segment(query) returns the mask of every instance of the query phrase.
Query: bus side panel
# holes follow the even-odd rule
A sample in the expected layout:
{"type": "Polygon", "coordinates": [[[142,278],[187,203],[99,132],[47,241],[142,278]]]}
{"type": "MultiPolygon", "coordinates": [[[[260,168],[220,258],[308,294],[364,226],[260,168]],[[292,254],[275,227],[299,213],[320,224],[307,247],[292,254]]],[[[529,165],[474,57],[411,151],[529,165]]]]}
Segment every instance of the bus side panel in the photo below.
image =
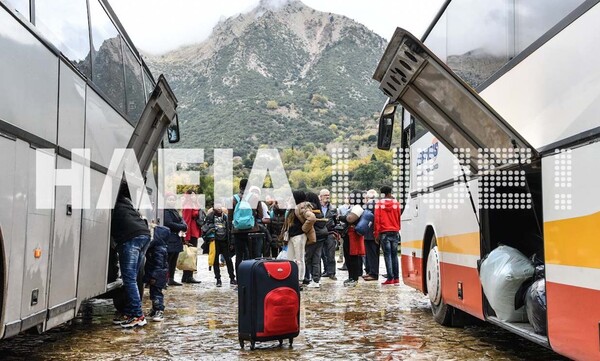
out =
{"type": "MultiPolygon", "coordinates": [[[[409,255],[403,253],[401,256],[401,267],[403,275],[403,282],[407,285],[424,292],[423,285],[423,279],[421,270],[423,266],[422,258],[420,257],[409,255]]],[[[411,250],[406,250],[406,252],[411,252],[411,250]]]]}
{"type": "MultiPolygon", "coordinates": [[[[599,335],[600,313],[598,307],[600,300],[600,290],[577,287],[546,281],[546,289],[548,312],[548,331],[552,348],[557,352],[577,360],[600,360],[599,335]]],[[[596,272],[594,281],[600,279],[600,272],[596,272]]]]}
{"type": "MultiPolygon", "coordinates": [[[[73,205],[70,187],[56,187],[56,193],[54,235],[52,247],[48,307],[50,313],[46,329],[54,327],[73,318],[75,314],[75,303],[77,283],[77,271],[79,264],[79,253],[82,209],[71,209],[71,214],[67,214],[67,204],[73,205]]],[[[57,169],[71,168],[71,161],[58,156],[57,169]]],[[[83,183],[83,172],[80,176],[83,183]]]]}
{"type": "MultiPolygon", "coordinates": [[[[2,248],[4,252],[3,257],[0,261],[3,283],[0,287],[0,291],[3,295],[3,303],[0,307],[0,328],[8,323],[17,322],[20,318],[20,300],[22,273],[22,249],[25,243],[24,222],[22,227],[13,226],[14,219],[24,219],[26,216],[23,196],[15,199],[17,183],[14,177],[1,176],[0,181],[0,198],[2,202],[0,209],[0,231],[2,235],[2,248]],[[15,258],[11,252],[19,253],[21,258],[15,258]],[[19,272],[12,270],[17,268],[19,272]]],[[[17,141],[0,136],[0,168],[6,174],[15,174],[17,141]]],[[[0,337],[4,336],[4,330],[0,329],[0,337]]]]}
{"type": "Polygon", "coordinates": [[[2,10],[0,14],[0,72],[0,119],[14,125],[53,143],[56,139],[56,125],[58,90],[57,82],[58,76],[58,58],[7,12],[2,10]]]}
{"type": "Polygon", "coordinates": [[[85,135],[85,146],[91,151],[91,161],[108,168],[115,149],[122,149],[126,148],[133,133],[133,127],[118,113],[103,100],[95,91],[88,87],[87,92],[86,114],[85,135]]]}
{"type": "Polygon", "coordinates": [[[41,324],[45,321],[45,312],[47,308],[47,298],[48,268],[53,210],[40,207],[39,201],[44,197],[54,198],[54,188],[50,182],[48,188],[37,189],[37,179],[48,180],[53,179],[54,174],[55,158],[54,151],[42,151],[52,162],[52,169],[45,169],[37,166],[37,149],[29,148],[25,154],[27,154],[27,161],[19,163],[19,167],[28,168],[27,218],[26,243],[24,255],[24,271],[21,310],[22,330],[41,324]],[[42,193],[51,192],[48,194],[42,193]]]}
{"type": "Polygon", "coordinates": [[[554,350],[574,359],[600,359],[600,275],[600,190],[598,186],[598,165],[597,155],[600,151],[600,143],[596,142],[570,151],[570,153],[561,153],[542,159],[545,222],[544,225],[546,273],[546,290],[548,314],[548,332],[550,344],[554,350]]]}
{"type": "Polygon", "coordinates": [[[83,300],[96,296],[105,292],[107,283],[107,272],[110,241],[109,236],[109,220],[110,210],[106,209],[97,209],[97,204],[105,177],[105,174],[92,170],[90,172],[91,208],[83,210],[81,242],[77,296],[77,310],[83,300]]]}
{"type": "MultiPolygon", "coordinates": [[[[441,275],[442,297],[446,303],[479,318],[484,320],[482,290],[477,265],[481,253],[479,229],[466,188],[455,185],[438,191],[430,196],[436,196],[432,206],[436,209],[428,211],[433,214],[429,217],[435,220],[437,243],[439,248],[441,260],[441,275]],[[443,201],[440,205],[439,200],[447,200],[445,209],[443,201]]],[[[476,204],[478,195],[477,186],[477,181],[473,180],[469,184],[476,204]]]]}

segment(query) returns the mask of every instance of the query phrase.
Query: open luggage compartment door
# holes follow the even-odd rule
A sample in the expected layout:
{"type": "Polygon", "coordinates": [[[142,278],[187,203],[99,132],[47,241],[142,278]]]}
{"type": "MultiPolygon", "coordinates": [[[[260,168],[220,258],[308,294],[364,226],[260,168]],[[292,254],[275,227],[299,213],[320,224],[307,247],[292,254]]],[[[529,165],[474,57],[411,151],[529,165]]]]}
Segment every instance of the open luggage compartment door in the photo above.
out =
{"type": "Polygon", "coordinates": [[[407,31],[397,28],[373,76],[380,84],[380,88],[389,98],[388,105],[400,103],[413,115],[423,122],[424,126],[430,131],[450,150],[460,151],[466,155],[466,161],[473,173],[479,173],[484,163],[480,160],[485,159],[489,161],[486,166],[500,167],[509,162],[513,164],[537,157],[535,150],[471,88],[451,70],[420,41],[407,31]]]}

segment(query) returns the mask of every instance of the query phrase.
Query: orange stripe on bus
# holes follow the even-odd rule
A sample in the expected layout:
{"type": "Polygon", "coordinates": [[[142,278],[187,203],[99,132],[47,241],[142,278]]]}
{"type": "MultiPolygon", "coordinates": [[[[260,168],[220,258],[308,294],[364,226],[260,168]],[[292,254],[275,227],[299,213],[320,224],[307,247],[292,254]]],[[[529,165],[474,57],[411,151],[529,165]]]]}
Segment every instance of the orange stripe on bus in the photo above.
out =
{"type": "Polygon", "coordinates": [[[552,264],[594,268],[600,268],[600,242],[598,238],[600,234],[600,212],[585,216],[548,222],[544,223],[545,251],[545,255],[546,263],[552,264]]]}
{"type": "Polygon", "coordinates": [[[401,244],[402,247],[412,248],[423,249],[423,241],[421,240],[415,240],[411,241],[402,241],[401,244]]]}
{"type": "Polygon", "coordinates": [[[474,233],[469,233],[454,235],[439,237],[437,239],[440,251],[452,253],[473,255],[480,256],[480,236],[478,232],[472,232],[474,233]]]}

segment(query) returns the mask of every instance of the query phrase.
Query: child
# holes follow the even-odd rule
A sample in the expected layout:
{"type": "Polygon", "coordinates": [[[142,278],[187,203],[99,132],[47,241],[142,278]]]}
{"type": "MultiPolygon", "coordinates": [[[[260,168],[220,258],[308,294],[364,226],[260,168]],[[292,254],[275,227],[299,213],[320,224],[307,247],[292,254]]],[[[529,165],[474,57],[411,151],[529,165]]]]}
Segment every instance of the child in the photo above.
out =
{"type": "Polygon", "coordinates": [[[222,287],[219,263],[219,256],[224,255],[225,261],[226,263],[231,285],[236,285],[235,276],[233,266],[229,252],[229,230],[227,214],[224,213],[220,205],[215,204],[215,206],[206,216],[202,231],[204,236],[208,242],[215,242],[215,250],[216,252],[214,256],[213,268],[216,280],[216,287],[222,287]]]}
{"type": "Polygon", "coordinates": [[[166,242],[171,233],[169,228],[157,225],[154,229],[154,234],[153,239],[146,253],[146,260],[145,267],[144,282],[149,284],[150,296],[152,303],[152,309],[148,315],[152,320],[158,322],[163,321],[164,317],[164,297],[162,291],[165,287],[168,279],[167,275],[169,266],[167,248],[166,242]]]}

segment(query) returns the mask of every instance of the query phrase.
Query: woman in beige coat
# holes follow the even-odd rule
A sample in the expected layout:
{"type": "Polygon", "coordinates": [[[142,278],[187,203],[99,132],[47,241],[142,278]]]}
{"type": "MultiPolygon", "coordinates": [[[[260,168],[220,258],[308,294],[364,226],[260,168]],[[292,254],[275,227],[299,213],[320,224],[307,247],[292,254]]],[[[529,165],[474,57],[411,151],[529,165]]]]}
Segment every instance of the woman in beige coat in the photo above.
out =
{"type": "Polygon", "coordinates": [[[302,191],[294,191],[293,194],[296,205],[294,212],[286,218],[288,229],[288,259],[296,262],[299,270],[299,281],[303,281],[305,270],[305,247],[307,243],[312,243],[316,242],[316,235],[313,226],[316,220],[316,218],[309,203],[305,202],[305,193],[302,191]]]}

